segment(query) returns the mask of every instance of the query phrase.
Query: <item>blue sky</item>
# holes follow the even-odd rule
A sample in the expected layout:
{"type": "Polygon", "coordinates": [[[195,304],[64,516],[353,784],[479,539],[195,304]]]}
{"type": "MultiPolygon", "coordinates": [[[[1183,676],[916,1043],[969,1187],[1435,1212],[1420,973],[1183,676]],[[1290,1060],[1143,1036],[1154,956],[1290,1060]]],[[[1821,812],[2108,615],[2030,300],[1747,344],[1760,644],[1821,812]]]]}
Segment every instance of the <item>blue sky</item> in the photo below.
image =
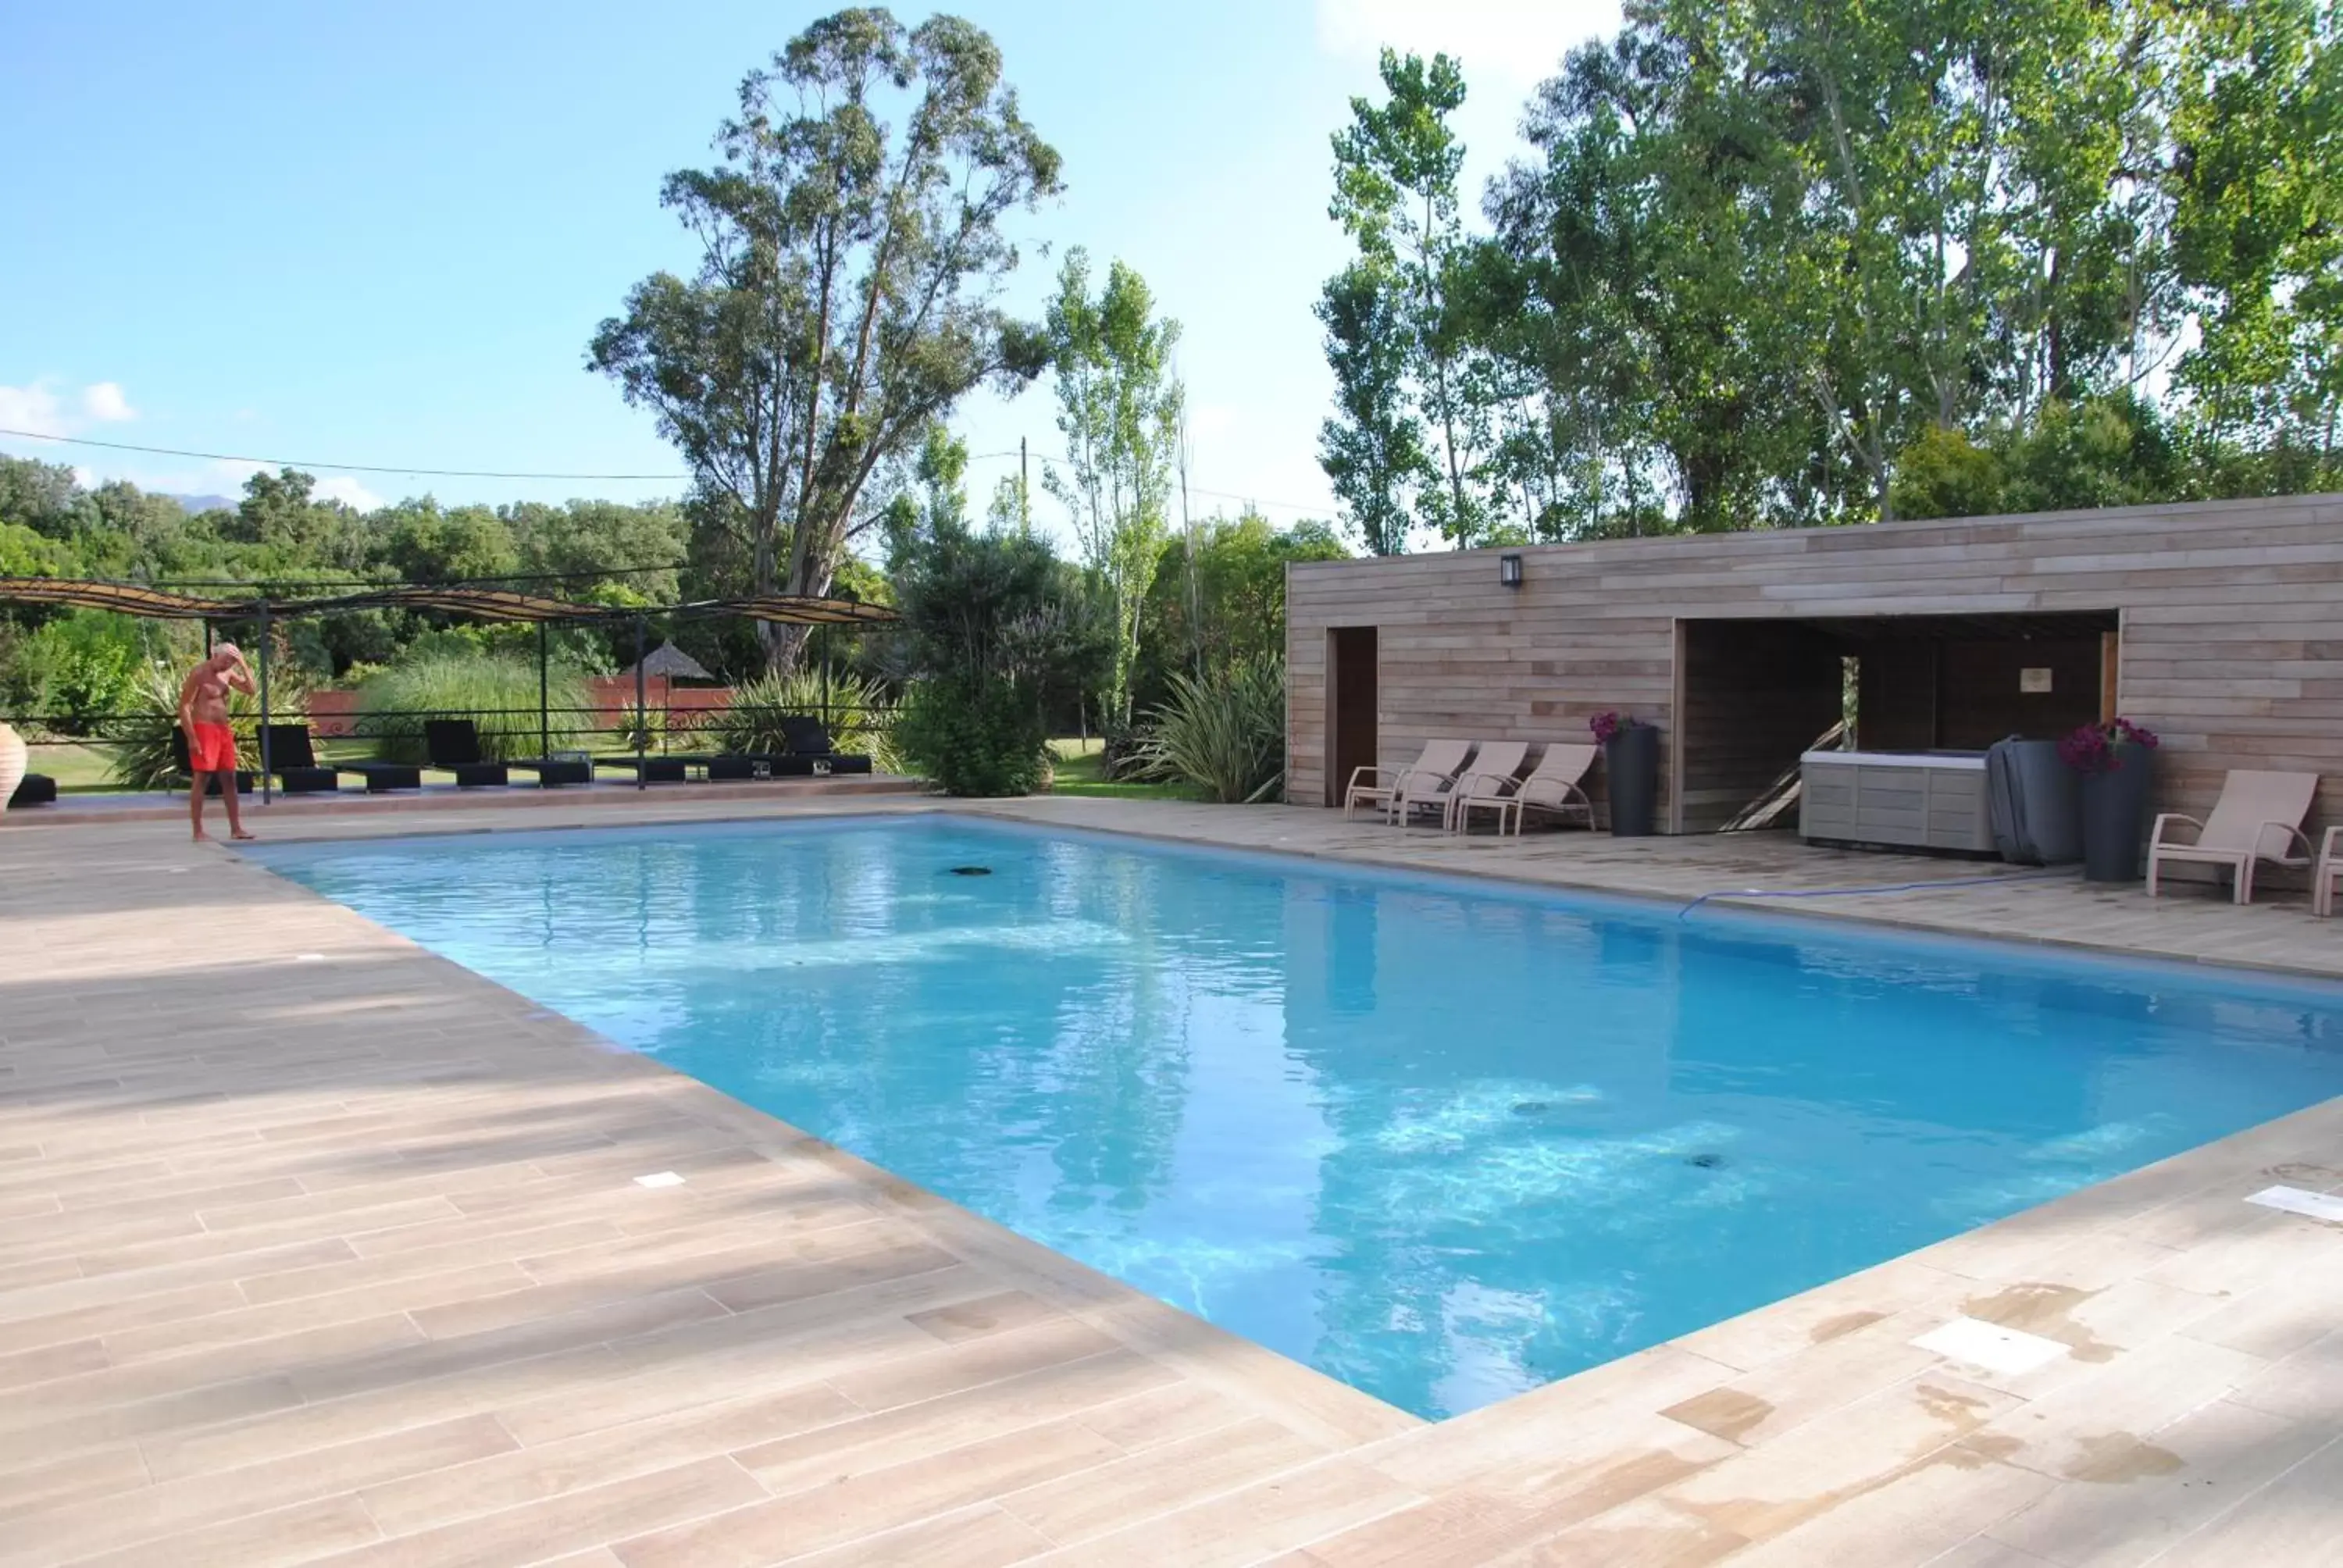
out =
{"type": "MultiPolygon", "coordinates": [[[[324,491],[362,504],[429,491],[448,501],[676,494],[679,479],[480,481],[350,472],[335,462],[568,473],[672,475],[676,457],[608,383],[582,369],[587,337],[642,275],[692,265],[689,239],[656,202],[664,172],[703,161],[741,75],[828,5],[577,4],[134,4],[12,6],[0,66],[0,144],[16,150],[0,233],[0,427],[315,462],[324,491]]],[[[1331,390],[1310,306],[1345,247],[1326,213],[1330,136],[1373,82],[1377,44],[1459,55],[1474,95],[1462,117],[1474,186],[1511,152],[1521,103],[1569,45],[1617,25],[1614,0],[1207,0],[1174,6],[974,1],[960,9],[998,38],[1029,117],[1065,156],[1066,197],[1020,225],[1026,255],[1015,303],[1033,308],[1058,251],[1076,243],[1138,266],[1183,327],[1197,487],[1204,511],[1254,498],[1278,521],[1332,512],[1314,449],[1331,390]]],[[[0,436],[0,448],[178,492],[233,493],[250,466],[95,450],[0,436]]],[[[1057,439],[1046,384],[1009,403],[980,397],[955,423],[980,455],[1032,443],[1036,480],[1057,439]]],[[[971,475],[979,503],[1005,463],[990,459],[971,475]]]]}

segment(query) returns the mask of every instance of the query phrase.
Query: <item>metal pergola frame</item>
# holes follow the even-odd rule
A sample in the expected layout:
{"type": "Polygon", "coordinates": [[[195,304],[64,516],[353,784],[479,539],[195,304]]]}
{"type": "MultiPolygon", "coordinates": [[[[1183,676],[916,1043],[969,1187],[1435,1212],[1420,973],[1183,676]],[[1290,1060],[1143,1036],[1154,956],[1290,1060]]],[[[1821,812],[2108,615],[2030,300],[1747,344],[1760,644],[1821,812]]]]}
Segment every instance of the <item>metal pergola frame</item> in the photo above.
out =
{"type": "Polygon", "coordinates": [[[655,616],[670,621],[736,616],[778,624],[862,627],[892,623],[900,618],[893,609],[849,598],[772,595],[700,600],[662,608],[622,608],[591,605],[483,585],[389,585],[322,598],[270,598],[265,591],[246,600],[198,597],[138,583],[33,577],[0,577],[0,605],[98,609],[150,618],[201,621],[209,650],[215,622],[256,619],[259,628],[257,668],[263,804],[273,801],[269,648],[272,620],[378,608],[402,608],[466,616],[483,620],[534,623],[538,632],[540,744],[549,750],[549,626],[613,624],[631,619],[635,631],[637,705],[634,728],[638,789],[648,788],[647,680],[643,668],[649,620],[655,616]]]}

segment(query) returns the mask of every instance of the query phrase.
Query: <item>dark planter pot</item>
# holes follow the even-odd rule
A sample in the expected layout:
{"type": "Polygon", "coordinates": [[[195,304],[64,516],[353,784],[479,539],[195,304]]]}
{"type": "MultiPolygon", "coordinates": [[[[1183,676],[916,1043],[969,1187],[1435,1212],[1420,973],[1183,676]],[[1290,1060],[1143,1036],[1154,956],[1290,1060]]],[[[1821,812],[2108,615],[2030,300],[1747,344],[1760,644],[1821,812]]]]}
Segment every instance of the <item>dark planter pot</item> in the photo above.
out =
{"type": "Polygon", "coordinates": [[[1647,725],[1620,730],[1604,747],[1611,834],[1616,837],[1651,836],[1654,832],[1659,756],[1659,731],[1647,725]]]}
{"type": "Polygon", "coordinates": [[[2151,749],[2127,742],[2115,749],[2118,766],[2108,771],[2084,773],[2080,785],[2082,840],[2086,880],[2118,884],[2139,879],[2151,778],[2151,749]]]}

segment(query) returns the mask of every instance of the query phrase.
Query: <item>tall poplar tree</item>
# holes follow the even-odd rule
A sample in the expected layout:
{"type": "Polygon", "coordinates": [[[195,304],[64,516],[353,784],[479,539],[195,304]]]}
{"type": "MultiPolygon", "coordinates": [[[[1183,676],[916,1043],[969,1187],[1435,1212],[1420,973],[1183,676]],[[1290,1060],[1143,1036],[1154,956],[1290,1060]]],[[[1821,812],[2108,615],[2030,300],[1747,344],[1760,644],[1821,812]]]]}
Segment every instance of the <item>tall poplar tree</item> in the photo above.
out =
{"type": "Polygon", "coordinates": [[[1140,274],[1118,259],[1094,296],[1088,252],[1074,246],[1064,259],[1047,316],[1060,408],[1057,423],[1066,441],[1063,467],[1045,465],[1044,487],[1070,509],[1083,559],[1103,585],[1112,613],[1115,638],[1106,698],[1106,712],[1118,725],[1131,722],[1132,673],[1138,660],[1142,611],[1168,538],[1184,389],[1171,363],[1181,331],[1177,321],[1157,318],[1152,294],[1140,274]]]}

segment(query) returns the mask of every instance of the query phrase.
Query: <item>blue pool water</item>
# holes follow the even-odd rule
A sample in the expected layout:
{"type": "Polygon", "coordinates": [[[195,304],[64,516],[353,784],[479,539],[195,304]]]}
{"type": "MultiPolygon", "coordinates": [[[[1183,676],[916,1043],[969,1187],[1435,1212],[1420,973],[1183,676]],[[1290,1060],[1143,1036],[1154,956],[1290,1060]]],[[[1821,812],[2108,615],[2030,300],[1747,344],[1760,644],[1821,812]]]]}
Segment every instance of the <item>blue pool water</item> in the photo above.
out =
{"type": "Polygon", "coordinates": [[[1694,913],[944,819],[529,834],[272,848],[258,857],[280,871],[554,1010],[1135,1286],[1426,1417],[1463,1411],[1699,1327],[2343,1091],[2343,990],[1859,933],[1814,922],[1694,913]]]}

